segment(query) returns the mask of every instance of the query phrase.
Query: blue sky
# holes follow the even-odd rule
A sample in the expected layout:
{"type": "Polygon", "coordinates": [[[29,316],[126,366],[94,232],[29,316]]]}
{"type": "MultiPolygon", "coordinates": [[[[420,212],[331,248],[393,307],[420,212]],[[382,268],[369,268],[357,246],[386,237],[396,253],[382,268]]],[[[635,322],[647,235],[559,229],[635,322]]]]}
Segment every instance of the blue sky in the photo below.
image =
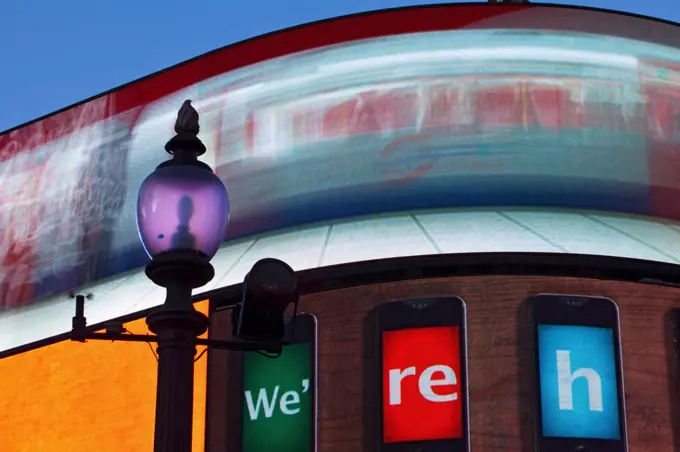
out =
{"type": "MultiPolygon", "coordinates": [[[[245,1],[227,0],[95,0],[0,0],[0,132],[7,129],[120,85],[219,47],[264,33],[315,20],[375,9],[441,2],[410,0],[249,0],[245,1]]],[[[680,22],[680,0],[571,0],[571,4],[621,10],[680,22]]],[[[561,1],[546,1],[550,3],[565,3],[561,1]]]]}

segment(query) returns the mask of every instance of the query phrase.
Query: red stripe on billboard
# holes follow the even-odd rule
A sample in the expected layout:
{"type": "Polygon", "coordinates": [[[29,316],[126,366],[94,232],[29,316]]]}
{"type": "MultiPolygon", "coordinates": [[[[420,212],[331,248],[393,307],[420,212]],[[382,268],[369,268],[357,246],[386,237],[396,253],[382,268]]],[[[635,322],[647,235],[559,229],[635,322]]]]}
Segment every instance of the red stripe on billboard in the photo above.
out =
{"type": "Polygon", "coordinates": [[[110,102],[110,107],[105,114],[90,113],[92,100],[0,136],[0,161],[20,150],[25,150],[57,139],[78,129],[106,118],[149,103],[190,85],[226,72],[277,57],[351,41],[401,34],[450,30],[465,27],[478,21],[528,8],[532,6],[441,5],[374,12],[322,21],[255,38],[215,51],[146,78],[101,97],[104,102],[110,102]]]}

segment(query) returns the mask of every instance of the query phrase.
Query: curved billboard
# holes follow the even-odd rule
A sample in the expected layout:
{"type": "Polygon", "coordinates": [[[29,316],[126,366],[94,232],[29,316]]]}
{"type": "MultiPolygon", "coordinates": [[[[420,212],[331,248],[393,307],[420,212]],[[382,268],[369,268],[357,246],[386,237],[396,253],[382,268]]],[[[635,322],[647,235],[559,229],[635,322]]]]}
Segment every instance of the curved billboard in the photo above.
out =
{"type": "Polygon", "coordinates": [[[171,136],[176,112],[184,99],[192,99],[201,116],[201,137],[209,151],[204,157],[228,188],[232,210],[226,240],[282,228],[361,215],[415,210],[472,207],[528,207],[607,211],[680,220],[680,26],[603,11],[539,5],[508,6],[463,4],[383,11],[310,24],[230,46],[0,135],[0,307],[8,309],[141,266],[147,261],[137,235],[134,216],[137,190],[144,177],[166,157],[162,147],[171,136]]]}

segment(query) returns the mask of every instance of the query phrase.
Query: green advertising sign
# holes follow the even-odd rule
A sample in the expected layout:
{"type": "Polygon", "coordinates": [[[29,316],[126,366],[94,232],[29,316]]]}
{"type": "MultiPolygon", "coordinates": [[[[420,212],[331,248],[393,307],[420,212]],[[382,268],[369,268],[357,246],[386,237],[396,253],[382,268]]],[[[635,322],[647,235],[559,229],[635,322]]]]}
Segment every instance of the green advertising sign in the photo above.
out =
{"type": "Polygon", "coordinates": [[[252,352],[244,353],[243,386],[244,393],[243,404],[243,452],[314,452],[314,424],[315,411],[313,369],[314,365],[313,346],[312,342],[303,342],[284,346],[281,356],[274,359],[252,352]]]}

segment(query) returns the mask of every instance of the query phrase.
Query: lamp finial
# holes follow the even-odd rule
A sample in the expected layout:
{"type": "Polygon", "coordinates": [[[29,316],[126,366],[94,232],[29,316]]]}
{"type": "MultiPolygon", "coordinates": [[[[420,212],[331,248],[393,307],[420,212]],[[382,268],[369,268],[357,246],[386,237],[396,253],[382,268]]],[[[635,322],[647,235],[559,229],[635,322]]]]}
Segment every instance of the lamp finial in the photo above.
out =
{"type": "Polygon", "coordinates": [[[198,135],[200,129],[199,122],[199,115],[196,109],[191,104],[191,100],[185,100],[181,108],[179,109],[176,122],[174,127],[176,134],[190,134],[195,136],[198,135]]]}

